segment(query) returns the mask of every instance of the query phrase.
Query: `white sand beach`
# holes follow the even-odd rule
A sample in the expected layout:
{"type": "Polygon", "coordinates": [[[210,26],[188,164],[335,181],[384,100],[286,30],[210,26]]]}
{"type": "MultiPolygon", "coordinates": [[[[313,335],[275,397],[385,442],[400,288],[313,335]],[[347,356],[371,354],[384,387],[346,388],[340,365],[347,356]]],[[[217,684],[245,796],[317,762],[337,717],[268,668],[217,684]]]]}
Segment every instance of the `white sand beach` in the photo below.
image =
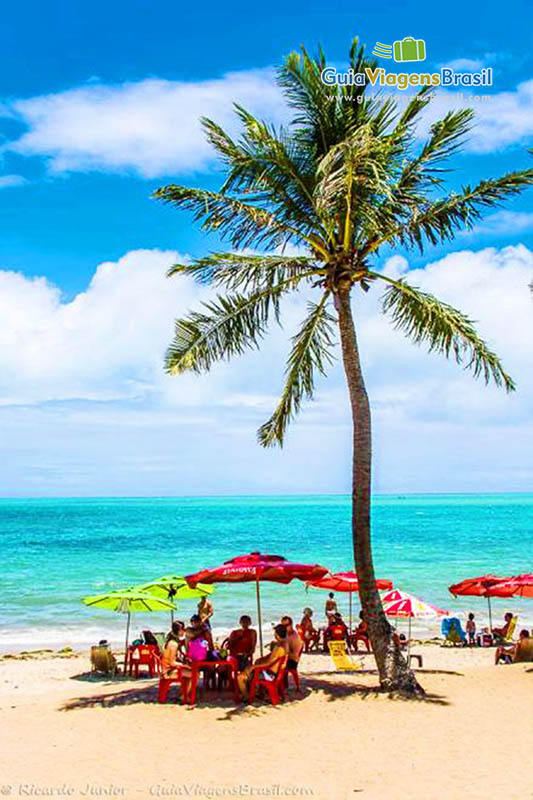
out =
{"type": "MultiPolygon", "coordinates": [[[[533,796],[529,762],[533,748],[533,715],[531,711],[533,665],[493,666],[494,650],[445,649],[431,643],[414,648],[424,656],[424,668],[418,675],[428,694],[424,702],[392,699],[378,692],[376,675],[367,668],[350,675],[335,673],[327,655],[305,655],[301,665],[303,692],[276,708],[263,703],[237,708],[228,697],[209,693],[193,710],[174,703],[174,693],[164,707],[156,702],[157,680],[112,680],[90,676],[88,654],[44,655],[0,661],[0,708],[5,736],[1,759],[1,795],[12,796],[126,797],[312,797],[321,800],[346,800],[357,797],[380,800],[480,800],[500,796],[520,800],[533,796]]],[[[360,659],[371,669],[371,656],[360,659]]]]}

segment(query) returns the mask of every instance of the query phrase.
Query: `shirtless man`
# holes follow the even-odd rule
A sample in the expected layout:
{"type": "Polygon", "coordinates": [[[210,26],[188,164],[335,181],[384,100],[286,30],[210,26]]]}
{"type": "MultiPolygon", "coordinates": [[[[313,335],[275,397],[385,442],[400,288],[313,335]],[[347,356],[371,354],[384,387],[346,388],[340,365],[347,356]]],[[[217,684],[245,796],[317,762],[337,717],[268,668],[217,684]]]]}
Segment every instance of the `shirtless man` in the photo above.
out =
{"type": "Polygon", "coordinates": [[[198,604],[198,614],[201,619],[203,624],[210,629],[211,627],[211,618],[214,612],[213,606],[208,597],[204,595],[198,604]]]}
{"type": "Polygon", "coordinates": [[[294,627],[292,618],[286,615],[281,620],[281,624],[286,628],[287,634],[287,649],[288,653],[287,668],[288,670],[297,669],[298,665],[304,645],[304,644],[294,627]]]}
{"type": "Polygon", "coordinates": [[[241,628],[233,630],[225,641],[222,646],[227,646],[231,656],[235,658],[241,671],[252,661],[257,642],[257,632],[251,627],[252,621],[248,615],[243,615],[240,619],[241,628]]]}

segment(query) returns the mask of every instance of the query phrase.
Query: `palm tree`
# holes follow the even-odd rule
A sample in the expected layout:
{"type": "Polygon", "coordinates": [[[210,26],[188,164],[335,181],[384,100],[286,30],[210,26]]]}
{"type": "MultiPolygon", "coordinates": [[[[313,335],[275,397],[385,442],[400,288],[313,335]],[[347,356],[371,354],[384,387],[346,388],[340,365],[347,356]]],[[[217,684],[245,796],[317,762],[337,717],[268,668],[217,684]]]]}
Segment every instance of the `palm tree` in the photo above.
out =
{"type": "MultiPolygon", "coordinates": [[[[460,228],[470,227],[484,212],[533,182],[533,170],[517,171],[451,192],[443,190],[443,163],[457,150],[472,124],[471,110],[451,111],[432,126],[425,142],[418,146],[415,127],[431,98],[423,88],[400,112],[394,100],[367,95],[365,86],[325,86],[320,79],[326,63],[322,50],[314,59],[303,49],[287,56],[277,78],[294,116],[289,126],[277,129],[235,105],[242,129],[239,140],[232,137],[213,121],[202,119],[205,132],[221,159],[227,175],[219,192],[169,185],[155,192],[156,198],[192,213],[206,231],[215,231],[230,244],[229,252],[216,252],[191,263],[172,266],[169,275],[190,275],[223,291],[215,298],[176,322],[174,338],[166,354],[166,371],[171,374],[209,371],[214,363],[258,347],[271,320],[279,321],[283,297],[303,287],[315,289],[316,301],[307,303],[307,315],[291,343],[281,398],[270,418],[258,429],[261,446],[283,445],[287,427],[306,398],[312,398],[316,373],[324,374],[332,359],[337,333],[350,397],[353,431],[352,531],[354,559],[360,586],[360,595],[383,689],[414,693],[423,692],[400,652],[375,587],[371,543],[371,412],[360,361],[352,301],[355,292],[360,300],[376,284],[384,284],[383,308],[395,325],[417,343],[454,358],[477,375],[510,391],[515,388],[497,356],[477,334],[471,321],[461,312],[411,285],[406,279],[391,279],[374,268],[383,246],[409,248],[449,241],[460,228]],[[284,249],[290,242],[303,255],[286,255],[284,249]],[[253,255],[242,251],[254,247],[253,255]]],[[[375,66],[355,39],[350,50],[350,66],[356,73],[375,66]]]]}

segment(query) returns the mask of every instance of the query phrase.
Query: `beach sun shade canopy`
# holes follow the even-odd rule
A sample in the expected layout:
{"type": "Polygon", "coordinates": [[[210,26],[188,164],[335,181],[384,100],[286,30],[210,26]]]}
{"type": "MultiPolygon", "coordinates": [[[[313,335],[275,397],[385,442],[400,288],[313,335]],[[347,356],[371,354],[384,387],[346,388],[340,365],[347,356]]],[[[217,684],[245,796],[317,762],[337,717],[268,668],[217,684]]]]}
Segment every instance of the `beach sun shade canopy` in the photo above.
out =
{"type": "Polygon", "coordinates": [[[194,588],[200,584],[254,582],[256,586],[256,593],[259,629],[259,637],[261,653],[263,647],[262,638],[260,593],[259,586],[260,582],[265,581],[287,584],[296,579],[303,581],[311,581],[320,579],[327,574],[328,569],[317,564],[312,565],[290,562],[282,556],[265,554],[258,552],[253,552],[246,555],[238,556],[225,562],[221,565],[213,568],[201,570],[195,574],[186,576],[188,584],[194,588]]]}
{"type": "Polygon", "coordinates": [[[175,609],[174,603],[166,599],[156,597],[136,589],[130,589],[122,591],[113,591],[106,594],[84,597],[82,602],[89,607],[105,609],[118,613],[122,613],[127,614],[127,620],[125,642],[125,648],[124,665],[126,664],[131,616],[131,612],[146,612],[169,611],[175,609]]]}
{"type": "Polygon", "coordinates": [[[136,590],[144,592],[152,596],[166,599],[172,601],[194,599],[207,595],[212,594],[214,590],[213,586],[199,584],[194,588],[191,587],[184,576],[167,575],[141,585],[134,587],[136,590]]]}
{"type": "Polygon", "coordinates": [[[451,585],[449,588],[450,593],[457,596],[504,597],[509,595],[498,591],[496,587],[501,584],[514,579],[510,577],[501,577],[493,575],[485,575],[466,579],[458,583],[451,585]]]}
{"type": "Polygon", "coordinates": [[[328,570],[318,564],[311,565],[289,562],[286,558],[276,555],[268,555],[257,552],[236,557],[215,568],[205,569],[186,577],[188,584],[194,588],[199,584],[211,584],[221,582],[247,582],[268,581],[286,584],[295,579],[306,581],[316,580],[327,574],[328,570]]]}
{"type": "Polygon", "coordinates": [[[385,613],[389,616],[411,618],[433,618],[439,616],[444,616],[449,613],[412,595],[397,589],[395,589],[383,596],[382,601],[385,613]]]}
{"type": "MultiPolygon", "coordinates": [[[[359,584],[356,572],[347,572],[329,573],[325,576],[317,580],[307,581],[307,586],[331,591],[348,592],[359,592],[359,584]]],[[[375,583],[378,590],[391,590],[393,585],[392,581],[385,579],[376,579],[375,583]]]]}
{"type": "Polygon", "coordinates": [[[400,590],[394,589],[382,597],[382,601],[385,614],[388,616],[400,618],[408,618],[409,623],[407,647],[408,659],[409,661],[411,642],[411,624],[413,618],[434,618],[440,616],[445,616],[448,612],[438,608],[431,604],[427,603],[416,597],[400,590]]]}
{"type": "MultiPolygon", "coordinates": [[[[307,581],[306,586],[331,591],[345,592],[349,593],[349,623],[350,631],[352,628],[352,594],[359,591],[359,584],[357,574],[351,571],[345,571],[347,572],[329,573],[322,578],[312,581],[307,581]]],[[[387,590],[392,589],[392,581],[385,579],[376,579],[375,583],[378,590],[387,590]]]]}
{"type": "Polygon", "coordinates": [[[487,598],[489,619],[489,626],[492,630],[492,620],[491,597],[510,597],[514,594],[508,589],[498,588],[514,579],[511,577],[504,577],[488,574],[487,575],[464,579],[464,580],[449,587],[449,591],[455,596],[474,596],[487,598]]]}
{"type": "Polygon", "coordinates": [[[511,577],[491,587],[490,592],[496,592],[491,596],[510,597],[515,597],[533,598],[533,574],[524,574],[511,577]]]}

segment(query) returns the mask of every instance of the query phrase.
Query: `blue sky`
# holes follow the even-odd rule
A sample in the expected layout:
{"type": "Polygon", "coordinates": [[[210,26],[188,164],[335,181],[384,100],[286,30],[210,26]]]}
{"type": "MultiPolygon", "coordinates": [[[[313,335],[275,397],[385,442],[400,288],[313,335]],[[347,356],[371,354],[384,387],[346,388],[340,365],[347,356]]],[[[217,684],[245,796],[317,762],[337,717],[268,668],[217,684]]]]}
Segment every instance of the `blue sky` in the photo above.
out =
{"type": "MultiPolygon", "coordinates": [[[[254,431],[280,386],[279,360],[283,342],[275,340],[250,387],[246,361],[232,373],[224,367],[214,377],[170,386],[158,372],[173,316],[201,299],[192,287],[176,287],[159,280],[176,253],[197,256],[215,247],[186,216],[162,207],[149,198],[155,187],[173,181],[215,187],[221,176],[199,136],[195,120],[204,112],[230,125],[230,106],[234,98],[266,117],[280,121],[285,113],[272,79],[272,70],[287,52],[303,43],[312,50],[320,41],[331,61],[342,65],[353,34],[371,47],[410,35],[427,41],[427,66],[467,59],[494,71],[491,104],[480,107],[478,127],[451,183],[474,182],[483,176],[529,165],[526,151],[533,141],[533,57],[530,50],[533,11],[528,3],[513,5],[513,14],[502,14],[501,4],[447,3],[445,10],[428,9],[427,3],[269,3],[268,12],[254,4],[31,3],[3,10],[0,65],[0,275],[11,328],[1,340],[3,439],[12,463],[4,476],[5,494],[279,491],[309,457],[314,469],[296,484],[297,491],[344,491],[350,449],[346,445],[347,419],[342,411],[329,430],[318,434],[321,411],[342,394],[342,375],[335,374],[310,413],[318,415],[315,423],[303,420],[286,452],[264,454],[255,447],[254,431]],[[132,360],[127,340],[114,351],[91,334],[97,324],[104,326],[113,318],[118,329],[129,326],[112,302],[132,275],[131,311],[140,315],[146,328],[131,331],[130,347],[144,356],[132,360]],[[336,468],[323,477],[323,458],[335,459],[336,468]],[[230,445],[235,455],[229,468],[221,456],[230,445]],[[213,386],[218,386],[221,402],[212,403],[213,386]],[[145,474],[139,478],[138,463],[143,453],[145,474]],[[250,477],[249,464],[258,462],[257,476],[250,477]]],[[[382,490],[524,489],[531,477],[525,455],[532,434],[527,424],[509,433],[509,407],[477,387],[464,389],[477,393],[459,409],[451,404],[433,415],[432,432],[450,444],[442,458],[444,466],[434,481],[419,467],[426,454],[419,450],[399,465],[397,426],[390,420],[377,425],[377,488],[382,490]],[[502,441],[511,440],[516,474],[493,468],[489,479],[475,460],[458,471],[453,454],[470,430],[472,452],[490,434],[497,455],[502,441]],[[486,401],[491,410],[480,431],[478,404],[486,401]]],[[[462,269],[487,252],[481,260],[488,271],[508,269],[529,274],[529,256],[533,246],[531,192],[450,245],[387,268],[416,271],[461,306],[469,302],[489,333],[494,320],[490,296],[483,305],[475,285],[460,293],[456,284],[447,286],[427,264],[442,264],[452,253],[475,253],[462,256],[462,269]]],[[[419,397],[426,399],[403,420],[415,440],[428,425],[428,410],[444,390],[428,383],[437,375],[449,392],[459,374],[448,366],[441,372],[431,359],[404,368],[414,369],[419,397]]],[[[390,365],[387,354],[375,361],[371,341],[368,356],[369,382],[379,398],[402,410],[406,381],[383,381],[390,365]]],[[[528,321],[522,295],[509,299],[509,308],[528,321]]],[[[517,343],[510,337],[494,343],[515,359],[517,343]]],[[[517,400],[516,419],[526,419],[527,391],[517,400]]],[[[527,361],[515,363],[528,387],[527,361]]],[[[116,343],[120,338],[110,323],[106,334],[116,343]]]]}

